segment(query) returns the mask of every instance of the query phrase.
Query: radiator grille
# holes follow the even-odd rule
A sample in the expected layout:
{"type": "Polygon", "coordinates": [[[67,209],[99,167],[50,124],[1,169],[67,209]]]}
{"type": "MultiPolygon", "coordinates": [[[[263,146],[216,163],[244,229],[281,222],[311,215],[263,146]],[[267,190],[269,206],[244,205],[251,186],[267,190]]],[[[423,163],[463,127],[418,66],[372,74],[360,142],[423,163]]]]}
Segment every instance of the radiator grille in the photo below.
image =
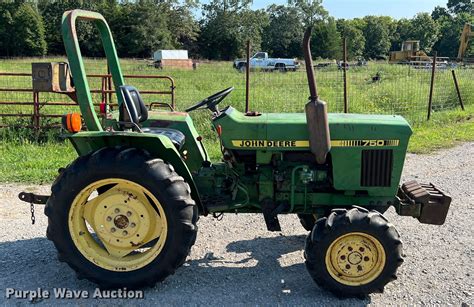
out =
{"type": "Polygon", "coordinates": [[[393,150],[388,149],[386,150],[362,150],[361,173],[361,186],[368,187],[387,187],[391,185],[391,180],[393,161],[393,150]]]}

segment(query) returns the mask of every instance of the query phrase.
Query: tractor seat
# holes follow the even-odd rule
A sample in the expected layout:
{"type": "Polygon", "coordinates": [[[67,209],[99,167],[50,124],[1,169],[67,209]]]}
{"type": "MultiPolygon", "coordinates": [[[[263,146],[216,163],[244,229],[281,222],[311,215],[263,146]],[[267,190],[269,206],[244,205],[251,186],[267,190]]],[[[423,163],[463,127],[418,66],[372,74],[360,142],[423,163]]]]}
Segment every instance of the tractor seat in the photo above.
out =
{"type": "Polygon", "coordinates": [[[119,123],[122,129],[131,129],[135,131],[160,135],[163,135],[169,138],[178,150],[181,150],[185,141],[185,135],[180,131],[175,129],[154,127],[149,127],[141,128],[140,124],[148,119],[148,110],[141,97],[139,92],[134,86],[124,85],[119,87],[121,93],[123,98],[123,103],[119,110],[119,123]]]}

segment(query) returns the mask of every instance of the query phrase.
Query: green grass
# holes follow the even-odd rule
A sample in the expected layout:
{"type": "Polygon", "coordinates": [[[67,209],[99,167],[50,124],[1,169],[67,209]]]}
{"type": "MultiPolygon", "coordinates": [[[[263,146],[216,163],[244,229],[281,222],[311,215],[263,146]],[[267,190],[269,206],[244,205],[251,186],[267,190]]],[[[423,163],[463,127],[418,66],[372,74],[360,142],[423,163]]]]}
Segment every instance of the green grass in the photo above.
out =
{"type": "MultiPolygon", "coordinates": [[[[349,111],[355,113],[401,114],[406,117],[413,126],[415,132],[411,140],[409,150],[418,153],[426,153],[441,148],[451,146],[461,141],[474,141],[474,69],[460,69],[456,70],[466,108],[466,112],[458,111],[456,94],[450,70],[440,71],[436,74],[433,102],[433,112],[431,121],[425,122],[429,89],[430,70],[416,69],[405,66],[371,62],[368,67],[352,68],[348,71],[349,97],[349,111]],[[372,77],[378,72],[381,76],[381,82],[372,82],[372,77]]],[[[30,130],[13,131],[5,130],[0,135],[0,169],[1,181],[15,182],[48,183],[53,180],[59,167],[63,167],[74,159],[75,155],[70,145],[55,141],[57,131],[33,137],[30,130]]],[[[235,90],[221,105],[231,105],[243,111],[245,98],[245,75],[233,69],[230,62],[201,63],[195,71],[172,69],[159,70],[146,65],[145,61],[131,60],[122,60],[122,67],[125,74],[168,75],[175,79],[177,109],[182,110],[209,95],[229,86],[234,86],[235,90]]],[[[251,109],[263,112],[302,112],[308,95],[305,71],[283,73],[251,72],[251,109]]],[[[342,72],[334,66],[316,71],[319,91],[321,98],[327,101],[331,112],[341,112],[343,108],[342,72]]],[[[210,115],[206,110],[192,113],[195,125],[203,137],[212,159],[217,160],[220,156],[215,134],[210,128],[210,115]]],[[[63,60],[59,58],[53,59],[40,59],[0,60],[0,71],[31,72],[31,62],[40,61],[45,62],[63,60]]],[[[125,81],[141,89],[169,90],[169,84],[163,81],[130,79],[125,81]]],[[[22,77],[12,78],[0,77],[0,88],[10,87],[25,88],[31,87],[31,79],[22,77]]],[[[86,69],[88,73],[106,73],[105,62],[101,59],[86,59],[86,69]]],[[[31,93],[10,93],[0,92],[0,101],[31,101],[31,93]]],[[[32,106],[0,106],[0,113],[7,112],[32,113],[32,106]]],[[[61,114],[77,109],[77,107],[57,107],[45,106],[40,112],[52,114],[61,114]]],[[[67,101],[66,97],[56,94],[40,93],[40,101],[67,101]]],[[[169,102],[169,97],[161,95],[144,95],[146,102],[157,101],[169,102]]],[[[0,123],[28,124],[28,117],[21,120],[0,118],[0,123]]],[[[91,80],[91,88],[100,88],[100,79],[91,80]]],[[[101,97],[95,94],[94,101],[99,102],[101,97]]]]}
{"type": "Polygon", "coordinates": [[[461,142],[474,141],[474,106],[472,105],[467,107],[465,112],[460,110],[443,112],[443,114],[437,114],[433,119],[428,122],[414,126],[414,133],[410,141],[409,147],[409,151],[413,153],[431,153],[436,150],[451,147],[461,142]]]}
{"type": "Polygon", "coordinates": [[[0,142],[0,166],[1,182],[8,182],[43,183],[51,183],[57,175],[59,167],[64,167],[73,161],[76,157],[73,147],[68,144],[63,143],[49,142],[40,145],[26,142],[0,142]]]}

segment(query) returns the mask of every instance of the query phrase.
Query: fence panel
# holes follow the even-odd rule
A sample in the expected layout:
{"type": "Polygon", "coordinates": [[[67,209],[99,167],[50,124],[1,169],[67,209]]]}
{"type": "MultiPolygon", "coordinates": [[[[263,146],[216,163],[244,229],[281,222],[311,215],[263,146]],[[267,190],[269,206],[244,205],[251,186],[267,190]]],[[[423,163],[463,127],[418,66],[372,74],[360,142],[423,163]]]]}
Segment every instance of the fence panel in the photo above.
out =
{"type": "MultiPolygon", "coordinates": [[[[50,127],[55,127],[59,125],[59,118],[65,113],[78,111],[78,105],[66,95],[55,93],[34,93],[32,87],[31,72],[7,73],[0,72],[0,127],[13,126],[18,126],[31,128],[50,127]]],[[[167,76],[147,75],[127,75],[123,77],[131,84],[138,83],[148,87],[141,87],[141,92],[147,99],[148,104],[154,104],[156,109],[157,103],[164,103],[174,107],[175,97],[174,93],[175,87],[173,79],[167,76]],[[163,88],[157,91],[156,88],[163,88]]],[[[95,74],[88,74],[88,79],[94,104],[98,113],[100,113],[100,104],[104,104],[105,108],[111,110],[118,106],[110,75],[96,72],[103,71],[104,61],[92,61],[88,61],[86,66],[92,67],[95,74]]]]}
{"type": "MultiPolygon", "coordinates": [[[[429,66],[391,65],[384,62],[370,62],[365,66],[350,65],[347,71],[348,103],[349,113],[395,114],[404,115],[412,124],[426,120],[430,88],[431,70],[429,66]]],[[[231,62],[213,62],[205,61],[198,63],[196,70],[188,70],[168,68],[158,69],[143,60],[124,59],[121,63],[126,83],[134,85],[146,95],[145,100],[149,103],[154,101],[171,103],[176,100],[176,110],[182,110],[210,95],[227,87],[234,86],[236,90],[223,102],[222,106],[231,105],[243,111],[245,106],[245,74],[234,69],[231,62]],[[168,82],[158,82],[157,78],[165,78],[169,76],[176,81],[175,88],[168,82]],[[174,91],[174,99],[169,95],[174,91]]],[[[250,75],[250,110],[262,112],[302,112],[309,95],[304,66],[294,72],[274,72],[252,71],[250,75]]],[[[0,125],[9,125],[13,123],[31,124],[34,113],[34,98],[31,88],[31,63],[38,59],[0,60],[0,71],[16,71],[18,75],[0,76],[0,113],[17,114],[20,119],[9,116],[0,117],[0,125]],[[5,91],[16,88],[17,91],[5,91]]],[[[316,70],[316,76],[320,97],[328,103],[330,112],[344,112],[344,98],[343,71],[333,62],[331,65],[320,65],[316,70]]],[[[451,68],[436,68],[432,105],[433,115],[440,111],[459,108],[459,101],[452,75],[451,68]]],[[[117,103],[110,79],[104,79],[107,69],[105,59],[86,59],[85,64],[93,94],[93,100],[97,105],[105,99],[111,103],[117,103]]],[[[48,115],[56,115],[79,110],[66,96],[52,93],[39,93],[38,113],[48,115]]],[[[474,104],[474,69],[461,67],[454,68],[458,82],[461,96],[466,106],[474,104]]],[[[208,119],[206,112],[196,112],[193,116],[198,126],[207,125],[208,119]]],[[[41,126],[58,122],[53,117],[42,117],[40,122],[41,126]]],[[[60,61],[65,59],[47,59],[47,61],[60,61]]]]}

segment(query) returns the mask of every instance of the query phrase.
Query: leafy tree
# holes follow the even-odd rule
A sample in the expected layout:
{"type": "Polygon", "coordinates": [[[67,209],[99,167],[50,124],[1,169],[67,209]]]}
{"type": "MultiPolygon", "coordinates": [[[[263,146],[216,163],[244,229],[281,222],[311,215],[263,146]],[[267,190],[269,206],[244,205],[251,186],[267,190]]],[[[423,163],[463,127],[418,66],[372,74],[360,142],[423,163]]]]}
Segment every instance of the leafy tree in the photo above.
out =
{"type": "Polygon", "coordinates": [[[328,13],[322,5],[322,0],[289,0],[288,3],[298,10],[299,14],[300,20],[305,26],[313,25],[317,22],[325,19],[328,17],[328,13]]]}
{"type": "Polygon", "coordinates": [[[11,56],[13,51],[12,50],[14,38],[13,22],[13,18],[10,10],[12,5],[4,3],[0,3],[0,56],[11,56]]]}
{"type": "Polygon", "coordinates": [[[168,12],[168,26],[171,33],[172,41],[172,45],[177,48],[183,48],[189,50],[192,54],[196,54],[198,51],[196,42],[199,35],[199,25],[194,18],[192,11],[198,5],[195,3],[187,0],[184,4],[172,3],[169,5],[168,12]]]}
{"type": "Polygon", "coordinates": [[[411,39],[420,40],[420,48],[428,53],[431,52],[433,45],[437,42],[439,35],[439,27],[436,21],[427,13],[418,13],[414,18],[410,20],[409,34],[405,34],[411,36],[411,39]]]}
{"type": "Polygon", "coordinates": [[[362,29],[356,20],[352,20],[339,19],[337,22],[337,28],[341,35],[342,39],[347,38],[347,54],[349,59],[353,59],[362,56],[364,52],[365,46],[365,38],[362,29]]]}
{"type": "Polygon", "coordinates": [[[391,23],[391,18],[372,16],[364,16],[365,26],[363,32],[366,40],[364,56],[368,58],[376,58],[383,57],[388,54],[391,45],[391,41],[390,39],[396,25],[391,23]]]}
{"type": "Polygon", "coordinates": [[[430,53],[439,36],[439,24],[427,13],[420,13],[411,19],[406,19],[404,18],[397,21],[397,29],[392,36],[392,50],[400,50],[403,41],[410,40],[420,40],[420,48],[428,53],[430,53]]]}
{"type": "Polygon", "coordinates": [[[403,18],[397,21],[396,22],[396,29],[391,37],[391,46],[390,50],[394,51],[398,51],[401,50],[402,42],[408,40],[412,39],[410,34],[411,28],[411,23],[409,19],[403,18]]]}
{"type": "Polygon", "coordinates": [[[245,44],[246,40],[251,39],[254,50],[260,49],[261,37],[264,28],[268,22],[268,18],[263,10],[253,11],[249,9],[250,1],[227,0],[223,1],[214,0],[207,4],[203,5],[203,16],[205,17],[201,23],[201,33],[199,43],[202,56],[209,59],[220,59],[229,60],[245,54],[245,44]]]}
{"type": "Polygon", "coordinates": [[[334,18],[330,17],[325,20],[317,21],[315,24],[314,29],[312,34],[311,47],[312,52],[315,57],[318,57],[330,59],[340,59],[342,52],[341,38],[339,33],[337,30],[336,22],[334,18]]]}
{"type": "MultiPolygon", "coordinates": [[[[301,40],[305,26],[314,25],[313,50],[316,56],[330,58],[340,58],[342,37],[348,38],[348,56],[352,59],[359,56],[374,58],[386,56],[389,50],[399,50],[403,40],[413,39],[421,41],[421,48],[428,52],[435,48],[440,55],[455,57],[459,46],[459,35],[465,22],[474,22],[472,0],[447,0],[447,8],[436,6],[431,14],[421,13],[410,19],[395,20],[387,16],[372,16],[336,21],[329,17],[320,0],[288,0],[287,5],[271,5],[265,10],[250,10],[251,0],[213,0],[200,6],[204,17],[198,21],[192,11],[198,6],[198,0],[13,0],[0,2],[0,56],[29,55],[43,55],[47,49],[50,54],[64,54],[61,30],[61,18],[64,11],[77,8],[101,12],[108,21],[116,40],[119,55],[123,57],[148,57],[155,49],[174,48],[186,48],[193,55],[198,55],[211,59],[231,59],[245,54],[246,39],[251,39],[254,50],[262,48],[273,56],[286,57],[301,57],[301,40]]],[[[104,56],[98,32],[93,23],[78,21],[77,31],[82,53],[86,56],[104,56]]]]}
{"type": "Polygon", "coordinates": [[[162,10],[160,5],[156,5],[150,2],[141,1],[136,4],[126,3],[121,7],[121,12],[114,27],[116,37],[120,38],[116,43],[120,54],[126,54],[133,57],[150,57],[153,51],[160,49],[166,49],[173,48],[173,40],[167,24],[167,20],[166,11],[162,10]]]}
{"type": "Polygon", "coordinates": [[[433,49],[438,51],[439,56],[456,57],[458,52],[460,35],[462,30],[465,23],[474,23],[474,18],[471,14],[467,13],[461,13],[455,16],[445,16],[439,19],[438,22],[440,26],[440,38],[434,45],[433,49]]]}
{"type": "Polygon", "coordinates": [[[46,54],[47,46],[45,39],[45,31],[41,16],[29,3],[23,3],[18,8],[12,17],[13,21],[12,26],[14,33],[14,39],[12,39],[12,43],[13,47],[12,51],[13,55],[30,56],[42,56],[46,54]]]}
{"type": "Polygon", "coordinates": [[[443,17],[448,17],[449,15],[449,13],[447,9],[443,7],[439,6],[436,6],[431,14],[431,17],[435,20],[437,20],[443,17]]]}
{"type": "Polygon", "coordinates": [[[302,57],[302,52],[301,41],[303,36],[304,28],[300,21],[297,8],[280,5],[271,5],[267,10],[269,18],[269,24],[265,28],[263,34],[263,49],[267,51],[274,57],[302,57]]]}
{"type": "MultiPolygon", "coordinates": [[[[198,35],[198,26],[192,15],[191,11],[195,6],[194,1],[187,1],[182,4],[176,0],[157,1],[153,0],[143,0],[130,2],[126,1],[120,2],[116,0],[102,0],[94,1],[72,0],[65,1],[53,0],[41,0],[38,5],[46,21],[46,38],[52,54],[64,54],[61,29],[61,20],[63,12],[71,9],[78,8],[100,12],[106,18],[115,37],[120,37],[116,42],[120,56],[137,57],[149,57],[154,50],[161,48],[179,48],[193,45],[198,35]]],[[[92,23],[79,21],[77,32],[83,54],[87,56],[104,56],[98,31],[92,23]]]]}
{"type": "MultiPolygon", "coordinates": [[[[256,11],[248,10],[244,10],[241,14],[240,20],[242,24],[241,31],[242,39],[245,43],[248,40],[250,40],[253,50],[261,50],[261,47],[263,39],[263,33],[269,22],[267,13],[263,10],[254,10],[256,11]]],[[[241,50],[241,54],[245,54],[245,50],[241,50]]]]}
{"type": "Polygon", "coordinates": [[[69,6],[62,2],[43,1],[39,4],[39,8],[45,22],[45,38],[48,45],[48,49],[49,53],[55,55],[64,54],[64,48],[62,40],[61,31],[61,17],[65,10],[69,9],[69,6]]]}
{"type": "MultiPolygon", "coordinates": [[[[78,8],[88,10],[97,11],[103,14],[108,21],[112,24],[115,20],[116,12],[117,8],[115,2],[106,0],[98,1],[93,1],[71,0],[66,1],[50,0],[43,0],[38,3],[38,7],[42,15],[45,22],[45,36],[48,46],[49,54],[58,55],[65,53],[62,37],[61,22],[62,16],[65,11],[78,8]]],[[[78,21],[77,33],[83,55],[88,56],[103,56],[103,53],[98,32],[93,23],[82,21],[78,21]]]]}
{"type": "Polygon", "coordinates": [[[472,1],[473,0],[448,0],[447,6],[450,12],[454,14],[465,13],[470,14],[468,13],[472,14],[474,10],[474,5],[472,1]]]}

